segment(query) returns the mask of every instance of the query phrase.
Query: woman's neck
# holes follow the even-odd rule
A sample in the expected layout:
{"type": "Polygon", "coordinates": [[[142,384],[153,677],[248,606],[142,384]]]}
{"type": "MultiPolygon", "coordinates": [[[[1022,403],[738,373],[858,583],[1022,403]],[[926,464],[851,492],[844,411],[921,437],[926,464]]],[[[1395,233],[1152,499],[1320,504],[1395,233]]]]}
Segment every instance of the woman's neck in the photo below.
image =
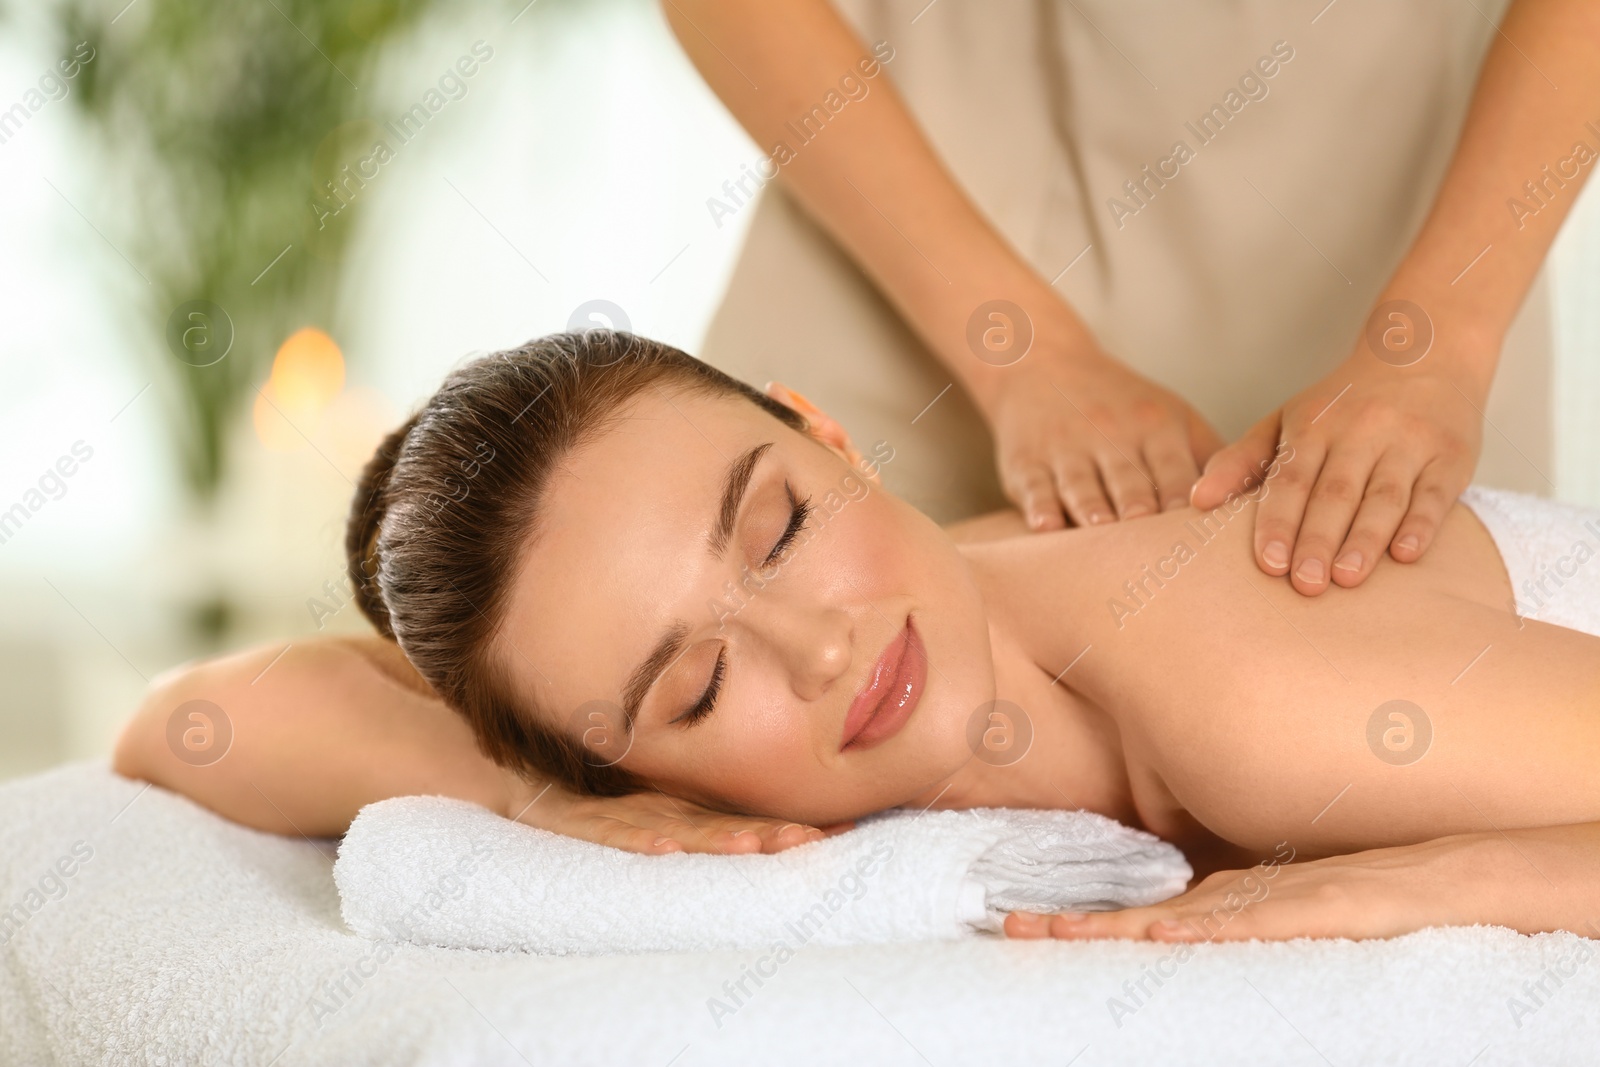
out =
{"type": "Polygon", "coordinates": [[[1011,541],[960,546],[984,600],[995,676],[995,703],[974,710],[974,756],[961,769],[904,806],[955,808],[991,806],[1090,809],[1137,826],[1119,729],[1111,716],[1072,686],[1072,670],[1085,645],[1074,624],[1083,606],[1063,603],[1042,611],[1026,594],[1043,567],[1075,567],[1081,542],[1070,536],[1032,536],[1011,541]]]}

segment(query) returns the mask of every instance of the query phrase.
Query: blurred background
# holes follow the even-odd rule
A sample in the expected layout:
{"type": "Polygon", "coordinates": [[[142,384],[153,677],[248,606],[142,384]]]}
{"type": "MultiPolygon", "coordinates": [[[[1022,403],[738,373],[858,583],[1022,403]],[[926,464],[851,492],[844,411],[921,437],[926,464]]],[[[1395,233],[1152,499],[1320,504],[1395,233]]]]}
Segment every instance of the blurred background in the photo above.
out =
{"type": "MultiPolygon", "coordinates": [[[[462,360],[576,324],[625,326],[695,352],[723,289],[751,213],[714,223],[705,201],[761,155],[683,57],[653,0],[263,0],[245,5],[202,0],[0,0],[0,605],[0,779],[106,751],[152,677],[215,650],[365,628],[344,580],[342,532],[354,481],[376,442],[462,360]]],[[[1553,469],[1542,472],[1548,495],[1600,506],[1600,193],[1591,182],[1551,256],[1557,359],[1553,469]]]]}

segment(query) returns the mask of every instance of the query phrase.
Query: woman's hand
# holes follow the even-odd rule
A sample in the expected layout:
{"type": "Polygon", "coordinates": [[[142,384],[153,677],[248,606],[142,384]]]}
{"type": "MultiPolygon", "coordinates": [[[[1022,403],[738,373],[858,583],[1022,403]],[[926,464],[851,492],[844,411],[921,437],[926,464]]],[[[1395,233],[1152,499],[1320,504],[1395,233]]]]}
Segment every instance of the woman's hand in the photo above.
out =
{"type": "Polygon", "coordinates": [[[724,854],[766,852],[772,853],[852,829],[853,821],[820,829],[791,822],[726,814],[657,791],[610,798],[580,796],[559,786],[533,787],[524,783],[512,793],[517,798],[504,814],[535,827],[632,852],[658,854],[681,851],[724,854]]]}
{"type": "Polygon", "coordinates": [[[1386,550],[1398,562],[1414,562],[1428,549],[1450,507],[1470,482],[1481,447],[1481,420],[1487,383],[1454,371],[1440,359],[1431,365],[1391,366],[1364,349],[1257,424],[1239,440],[1212,457],[1194,491],[1191,503],[1203,510],[1214,508],[1243,486],[1246,476],[1264,470],[1282,441],[1293,457],[1280,463],[1257,513],[1254,548],[1259,569],[1275,577],[1290,573],[1292,586],[1306,596],[1322,593],[1331,581],[1346,588],[1361,584],[1386,550]]]}
{"type": "Polygon", "coordinates": [[[1365,939],[1395,937],[1429,926],[1494,922],[1477,883],[1482,881],[1466,869],[1478,844],[1470,834],[1415,845],[1386,848],[1294,864],[1273,859],[1248,870],[1216,871],[1185,893],[1157,905],[1107,912],[1044,915],[1014,911],[1004,922],[1005,933],[1012,938],[1102,939],[1111,938],[1172,942],[1252,939],[1275,940],[1302,937],[1365,939]]]}
{"type": "Polygon", "coordinates": [[[1173,942],[1311,937],[1362,939],[1397,937],[1429,926],[1500,925],[1528,934],[1566,930],[1584,937],[1600,937],[1600,822],[1456,834],[1430,841],[1296,863],[1288,843],[1280,844],[1274,857],[1248,870],[1221,871],[1204,878],[1189,891],[1156,905],[1104,913],[1048,915],[1014,912],[1005,919],[1004,932],[1012,938],[1102,939],[1111,938],[1173,942]]]}
{"type": "Polygon", "coordinates": [[[1185,506],[1201,465],[1223,443],[1213,429],[1186,402],[1095,349],[1063,355],[1035,352],[1005,371],[1005,376],[979,401],[995,438],[997,465],[1002,486],[1034,531],[1061,529],[1064,514],[1077,526],[1130,518],[1185,506]]]}

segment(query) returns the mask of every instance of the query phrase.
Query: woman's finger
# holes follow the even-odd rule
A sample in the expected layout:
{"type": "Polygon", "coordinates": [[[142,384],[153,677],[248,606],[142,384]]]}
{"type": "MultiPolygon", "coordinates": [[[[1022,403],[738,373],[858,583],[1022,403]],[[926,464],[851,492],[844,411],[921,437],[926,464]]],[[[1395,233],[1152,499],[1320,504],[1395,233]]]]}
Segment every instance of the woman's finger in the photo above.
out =
{"type": "Polygon", "coordinates": [[[1318,595],[1328,588],[1334,554],[1346,538],[1363,500],[1377,458],[1364,448],[1343,446],[1331,451],[1309,495],[1304,516],[1294,543],[1290,572],[1292,586],[1303,595],[1318,595]]]}
{"type": "Polygon", "coordinates": [[[721,812],[659,791],[596,801],[588,819],[580,826],[578,834],[617,847],[649,852],[670,851],[668,841],[688,852],[734,854],[763,851],[774,852],[823,837],[821,829],[783,821],[721,812]]]}
{"type": "Polygon", "coordinates": [[[1065,940],[1127,939],[1140,940],[1148,939],[1148,930],[1151,924],[1174,913],[1169,909],[1158,906],[1152,908],[1132,908],[1108,912],[1070,912],[1050,914],[1013,912],[1002,926],[1008,936],[1023,939],[1051,938],[1065,940]]]}
{"type": "Polygon", "coordinates": [[[712,837],[724,852],[740,853],[760,851],[766,853],[777,853],[796,846],[822,840],[854,828],[854,821],[823,828],[791,822],[783,823],[773,820],[730,819],[712,837]],[[759,849],[749,843],[752,838],[760,841],[759,849]]]}
{"type": "Polygon", "coordinates": [[[1331,580],[1343,587],[1353,587],[1360,584],[1372,572],[1397,530],[1409,506],[1412,487],[1416,481],[1419,465],[1411,458],[1391,450],[1380,458],[1367,485],[1361,504],[1348,535],[1333,557],[1331,580]]]}
{"type": "Polygon", "coordinates": [[[722,815],[709,819],[697,820],[698,826],[709,840],[713,850],[730,854],[739,854],[755,852],[776,852],[815,840],[819,840],[824,836],[821,830],[796,823],[722,815]]]}
{"type": "Polygon", "coordinates": [[[694,853],[739,854],[764,851],[763,837],[758,833],[747,830],[687,823],[681,823],[674,826],[666,826],[653,830],[642,828],[660,837],[674,841],[682,847],[684,851],[694,853]]]}
{"type": "Polygon", "coordinates": [[[579,834],[562,831],[568,835],[625,851],[646,854],[661,854],[683,851],[707,851],[703,848],[686,850],[676,835],[665,833],[662,828],[640,826],[611,820],[590,827],[588,832],[579,834]]]}
{"type": "Polygon", "coordinates": [[[758,836],[762,843],[761,852],[775,852],[837,834],[855,826],[854,822],[836,825],[830,831],[812,825],[761,818],[722,816],[718,827],[741,839],[741,850],[749,847],[742,844],[744,838],[748,835],[758,836]]]}

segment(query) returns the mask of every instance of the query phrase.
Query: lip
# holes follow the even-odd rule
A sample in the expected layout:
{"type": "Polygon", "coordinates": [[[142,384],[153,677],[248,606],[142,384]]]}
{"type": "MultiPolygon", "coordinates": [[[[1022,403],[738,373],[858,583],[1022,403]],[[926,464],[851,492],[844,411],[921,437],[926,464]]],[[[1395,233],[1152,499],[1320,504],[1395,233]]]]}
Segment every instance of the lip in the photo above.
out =
{"type": "Polygon", "coordinates": [[[866,683],[851,704],[843,729],[840,751],[870,748],[891,737],[901,729],[914,711],[926,686],[927,659],[926,650],[909,614],[902,631],[891,641],[878,658],[866,683]]]}

